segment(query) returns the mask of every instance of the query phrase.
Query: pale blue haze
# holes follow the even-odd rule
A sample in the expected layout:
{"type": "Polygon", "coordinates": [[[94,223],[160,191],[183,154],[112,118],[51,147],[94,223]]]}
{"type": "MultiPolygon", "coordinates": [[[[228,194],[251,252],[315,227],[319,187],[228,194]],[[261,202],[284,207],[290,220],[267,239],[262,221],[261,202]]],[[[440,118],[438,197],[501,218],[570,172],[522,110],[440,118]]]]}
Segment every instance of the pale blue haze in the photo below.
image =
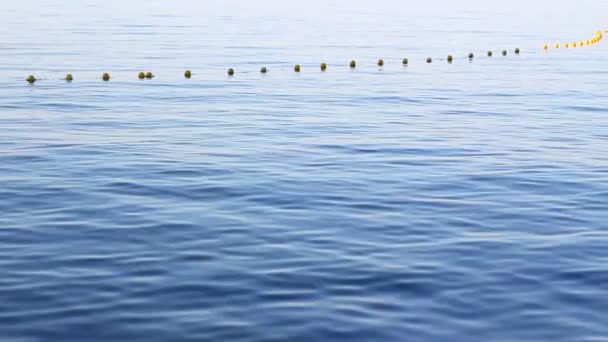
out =
{"type": "Polygon", "coordinates": [[[608,29],[608,1],[305,1],[142,1],[25,1],[3,2],[0,18],[0,341],[399,341],[602,342],[608,339],[608,40],[592,47],[543,52],[541,45],[590,39],[597,29],[608,29]],[[137,72],[150,70],[158,76],[152,81],[138,81],[137,72]],[[42,79],[32,87],[23,80],[31,73],[42,79]],[[360,66],[352,72],[346,65],[355,58],[360,66]],[[69,84],[61,80],[68,71],[76,79],[69,84]],[[102,72],[112,73],[111,82],[100,81],[102,72]],[[188,81],[182,75],[187,68],[196,75],[188,81]],[[321,61],[330,64],[326,74],[319,71],[321,61]],[[374,65],[379,57],[387,63],[381,70],[374,65]],[[226,77],[228,67],[236,68],[236,77],[226,77]],[[292,71],[295,63],[303,65],[299,76],[292,71]],[[449,53],[456,58],[451,66],[444,60],[449,53]],[[472,64],[466,58],[469,52],[477,54],[472,64]],[[271,70],[260,76],[262,65],[271,70]]]}

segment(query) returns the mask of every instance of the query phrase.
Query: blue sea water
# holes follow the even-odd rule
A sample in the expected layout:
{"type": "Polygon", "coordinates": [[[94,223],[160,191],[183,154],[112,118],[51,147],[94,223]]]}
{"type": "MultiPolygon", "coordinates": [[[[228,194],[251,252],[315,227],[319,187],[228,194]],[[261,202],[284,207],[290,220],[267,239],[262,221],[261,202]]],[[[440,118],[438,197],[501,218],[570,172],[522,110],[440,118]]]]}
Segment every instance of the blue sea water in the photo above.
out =
{"type": "Polygon", "coordinates": [[[596,1],[511,1],[505,4],[476,1],[311,1],[300,3],[274,0],[176,1],[25,0],[3,4],[0,19],[0,341],[608,341],[608,47],[605,41],[591,47],[542,51],[541,45],[586,40],[607,25],[608,4],[596,1]],[[154,71],[154,80],[138,81],[138,71],[154,71]],[[23,80],[31,73],[41,79],[32,87],[23,80]],[[113,75],[110,83],[99,80],[104,71],[113,75]],[[68,71],[75,76],[71,84],[61,80],[68,71]],[[359,61],[357,70],[347,68],[351,58],[359,61]],[[189,81],[182,76],[187,68],[195,74],[189,81]],[[320,62],[328,62],[328,72],[319,72],[320,62]],[[301,74],[292,72],[295,63],[303,65],[301,74]],[[228,67],[236,68],[235,77],[226,77],[228,67]],[[378,57],[386,61],[384,68],[376,67],[378,57]],[[261,66],[269,67],[268,75],[259,75],[261,66]],[[452,65],[444,60],[449,53],[455,56],[452,65]],[[466,57],[470,51],[477,55],[472,63],[466,57]]]}

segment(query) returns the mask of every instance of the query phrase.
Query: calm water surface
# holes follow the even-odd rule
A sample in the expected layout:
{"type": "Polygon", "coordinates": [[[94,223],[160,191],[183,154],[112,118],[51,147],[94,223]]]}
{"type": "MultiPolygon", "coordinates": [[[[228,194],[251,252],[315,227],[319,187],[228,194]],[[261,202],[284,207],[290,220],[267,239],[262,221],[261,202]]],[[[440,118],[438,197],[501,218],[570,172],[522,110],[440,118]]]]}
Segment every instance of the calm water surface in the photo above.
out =
{"type": "Polygon", "coordinates": [[[27,341],[604,341],[608,340],[608,55],[607,41],[590,48],[541,52],[542,44],[591,38],[604,25],[608,4],[596,1],[512,1],[501,5],[469,0],[447,4],[443,1],[320,1],[296,2],[228,0],[216,5],[209,1],[43,1],[25,0],[6,4],[0,14],[0,341],[27,341]],[[156,73],[154,81],[138,81],[135,75],[142,70],[156,73]],[[42,79],[33,87],[22,81],[29,73],[42,79]],[[59,80],[70,71],[76,79],[71,85],[59,80]],[[104,71],[113,74],[111,83],[98,80],[104,71]],[[356,71],[347,69],[350,58],[360,62],[356,71]],[[317,70],[320,61],[330,64],[326,74],[317,70]],[[193,79],[183,79],[184,69],[194,70],[193,79]],[[236,68],[236,77],[226,78],[227,67],[236,68]],[[295,63],[303,65],[301,75],[291,72],[295,63]],[[374,63],[379,57],[387,62],[381,70],[374,63]],[[445,62],[447,53],[456,56],[453,65],[445,62]],[[403,56],[411,59],[408,68],[400,65],[403,56]],[[471,51],[477,56],[471,64],[465,57],[471,51]],[[258,71],[262,65],[271,71],[263,77],[258,71]]]}

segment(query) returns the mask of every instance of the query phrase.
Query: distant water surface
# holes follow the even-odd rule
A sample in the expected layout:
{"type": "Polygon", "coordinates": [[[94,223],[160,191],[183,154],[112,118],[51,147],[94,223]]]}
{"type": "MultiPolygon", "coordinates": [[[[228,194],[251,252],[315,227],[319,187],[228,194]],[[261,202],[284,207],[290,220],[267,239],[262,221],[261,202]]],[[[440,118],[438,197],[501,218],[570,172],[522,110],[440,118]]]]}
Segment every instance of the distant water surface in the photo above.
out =
{"type": "Polygon", "coordinates": [[[277,1],[174,1],[24,0],[6,3],[0,15],[0,341],[565,341],[608,341],[608,41],[592,47],[542,52],[541,44],[589,39],[605,24],[608,3],[596,1],[510,1],[502,4],[477,1],[277,1]],[[138,81],[138,71],[154,71],[154,80],[138,81]],[[23,79],[31,73],[42,79],[31,87],[23,79]],[[75,76],[71,84],[60,80],[68,72],[75,76]],[[112,73],[111,82],[100,81],[102,72],[112,73]],[[351,58],[359,61],[357,70],[347,68],[351,58]],[[188,68],[195,74],[189,81],[181,75],[188,68]],[[321,61],[330,64],[326,73],[318,71],[321,61]],[[228,67],[236,68],[235,78],[226,77],[228,67]],[[292,72],[295,63],[303,65],[300,75],[292,72]],[[378,57],[386,60],[383,69],[376,66],[378,57]],[[455,55],[454,64],[444,61],[448,54],[455,55]],[[471,64],[466,57],[470,51],[477,56],[471,64]],[[271,71],[260,76],[262,65],[271,71]]]}

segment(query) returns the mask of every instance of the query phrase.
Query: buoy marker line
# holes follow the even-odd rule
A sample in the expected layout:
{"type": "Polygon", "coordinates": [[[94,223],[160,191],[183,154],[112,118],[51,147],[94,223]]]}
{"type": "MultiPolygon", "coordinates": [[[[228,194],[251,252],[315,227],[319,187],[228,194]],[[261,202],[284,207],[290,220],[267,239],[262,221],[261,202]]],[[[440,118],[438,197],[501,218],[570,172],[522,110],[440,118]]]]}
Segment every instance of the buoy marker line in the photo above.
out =
{"type": "MultiPolygon", "coordinates": [[[[547,43],[542,45],[542,49],[546,52],[552,48],[556,50],[561,48],[566,49],[588,47],[596,44],[603,40],[603,33],[608,33],[608,30],[597,30],[593,38],[579,41],[549,44],[547,43]]],[[[137,78],[141,80],[150,80],[156,77],[152,72],[142,72],[137,73],[137,78]]],[[[39,81],[44,80],[33,75],[29,75],[24,81],[32,85],[39,81]]],[[[319,66],[321,72],[328,72],[329,65],[323,61],[319,66]]],[[[103,73],[100,79],[108,83],[111,79],[110,73],[103,73]]],[[[376,66],[382,69],[385,65],[385,60],[381,58],[376,61],[376,66]]],[[[348,66],[352,71],[358,67],[356,60],[351,60],[348,66]]],[[[184,78],[191,79],[194,75],[191,70],[185,70],[184,74],[184,78]]],[[[62,79],[69,83],[74,81],[73,75],[69,73],[62,79]]],[[[404,57],[401,61],[401,66],[406,67],[410,65],[410,60],[404,57]]],[[[301,73],[302,69],[300,64],[295,64],[292,71],[296,73],[301,73]]],[[[231,78],[235,76],[236,72],[234,68],[228,68],[227,75],[231,78]]],[[[450,54],[445,59],[448,64],[452,64],[455,60],[454,56],[450,54]]],[[[475,58],[475,54],[471,51],[466,57],[471,63],[475,58]]],[[[259,71],[262,74],[267,74],[270,70],[263,65],[259,71]]],[[[494,50],[487,50],[486,57],[494,57],[494,50]]],[[[432,64],[434,60],[432,57],[426,57],[426,64],[432,64]]],[[[521,54],[521,49],[516,47],[513,51],[516,56],[521,54]]],[[[505,57],[509,55],[508,50],[502,50],[501,54],[505,57]]],[[[246,74],[251,73],[251,71],[246,71],[241,74],[246,74]]],[[[278,70],[285,70],[283,67],[278,70]]]]}

